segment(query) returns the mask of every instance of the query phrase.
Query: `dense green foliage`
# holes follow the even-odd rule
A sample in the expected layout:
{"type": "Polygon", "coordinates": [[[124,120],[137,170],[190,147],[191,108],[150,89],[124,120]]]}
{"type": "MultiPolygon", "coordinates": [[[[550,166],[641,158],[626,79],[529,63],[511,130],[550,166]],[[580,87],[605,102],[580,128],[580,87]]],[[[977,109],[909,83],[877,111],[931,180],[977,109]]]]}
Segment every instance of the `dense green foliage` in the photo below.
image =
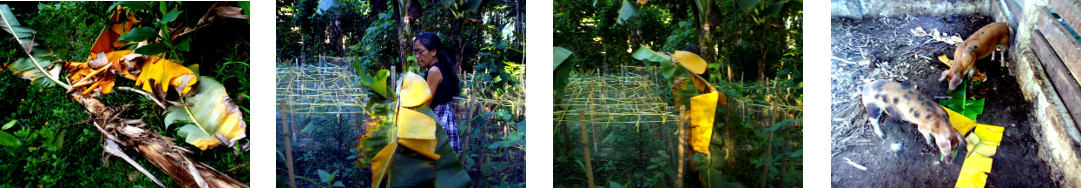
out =
{"type": "MultiPolygon", "coordinates": [[[[1,131],[17,136],[19,145],[0,147],[0,179],[6,180],[0,186],[37,187],[108,187],[157,186],[152,181],[118,158],[110,157],[103,164],[102,134],[88,124],[76,124],[88,118],[86,109],[76,101],[69,99],[62,87],[31,88],[28,81],[13,75],[6,69],[12,60],[27,56],[11,38],[10,34],[3,32],[0,37],[0,62],[4,62],[0,76],[0,105],[0,121],[7,122],[15,120],[14,126],[1,131]]],[[[33,27],[37,32],[36,37],[55,52],[56,58],[71,61],[85,61],[96,37],[107,24],[106,20],[111,2],[11,2],[10,6],[23,25],[33,27]]],[[[201,63],[201,75],[212,77],[226,85],[229,95],[241,108],[248,122],[248,96],[248,26],[245,21],[237,21],[238,25],[205,27],[183,38],[190,41],[193,50],[171,57],[201,63]],[[196,46],[203,47],[196,51],[196,46]]],[[[120,116],[128,118],[140,118],[151,129],[170,137],[177,137],[175,128],[168,130],[163,129],[162,109],[140,94],[124,91],[114,91],[99,98],[104,104],[117,107],[126,104],[133,104],[120,116]]],[[[201,151],[181,141],[174,142],[193,151],[192,157],[242,182],[249,182],[249,152],[234,153],[231,148],[222,147],[201,151]]],[[[164,3],[168,7],[186,11],[177,19],[192,22],[199,19],[212,3],[207,2],[175,3],[164,3]]],[[[130,149],[128,155],[168,186],[178,186],[165,173],[130,149]]],[[[134,86],[134,80],[117,79],[117,86],[134,86]]]]}

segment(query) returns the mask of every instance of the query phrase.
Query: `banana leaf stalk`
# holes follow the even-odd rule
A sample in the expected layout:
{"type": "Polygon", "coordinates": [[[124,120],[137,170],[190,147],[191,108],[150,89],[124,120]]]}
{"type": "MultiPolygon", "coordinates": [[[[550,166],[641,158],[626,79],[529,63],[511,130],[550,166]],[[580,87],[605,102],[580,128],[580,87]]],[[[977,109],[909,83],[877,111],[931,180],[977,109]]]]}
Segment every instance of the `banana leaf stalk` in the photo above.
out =
{"type": "MultiPolygon", "coordinates": [[[[103,145],[109,153],[125,159],[138,169],[143,169],[140,165],[131,162],[122,151],[117,150],[116,144],[129,148],[133,148],[158,167],[183,187],[249,187],[244,184],[213,168],[195,160],[187,155],[192,152],[173,143],[173,138],[167,137],[149,129],[140,119],[127,119],[118,117],[126,107],[106,107],[100,100],[84,96],[78,92],[74,92],[69,96],[84,106],[92,116],[91,122],[107,138],[103,145]]],[[[154,176],[143,170],[139,170],[160,185],[154,176]]]]}

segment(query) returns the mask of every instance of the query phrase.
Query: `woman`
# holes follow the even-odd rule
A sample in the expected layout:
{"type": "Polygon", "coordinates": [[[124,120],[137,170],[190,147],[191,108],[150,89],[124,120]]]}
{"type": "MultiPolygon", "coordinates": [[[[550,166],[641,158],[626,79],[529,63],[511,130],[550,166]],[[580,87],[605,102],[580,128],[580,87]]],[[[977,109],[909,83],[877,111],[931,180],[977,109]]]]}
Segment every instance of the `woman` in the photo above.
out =
{"type": "Polygon", "coordinates": [[[413,46],[413,53],[421,67],[427,69],[425,78],[433,94],[433,99],[426,104],[433,109],[437,121],[441,125],[447,134],[450,144],[456,153],[460,152],[461,146],[457,125],[454,115],[453,98],[460,93],[459,81],[455,69],[455,63],[447,54],[437,34],[430,32],[424,32],[415,38],[413,46]]]}

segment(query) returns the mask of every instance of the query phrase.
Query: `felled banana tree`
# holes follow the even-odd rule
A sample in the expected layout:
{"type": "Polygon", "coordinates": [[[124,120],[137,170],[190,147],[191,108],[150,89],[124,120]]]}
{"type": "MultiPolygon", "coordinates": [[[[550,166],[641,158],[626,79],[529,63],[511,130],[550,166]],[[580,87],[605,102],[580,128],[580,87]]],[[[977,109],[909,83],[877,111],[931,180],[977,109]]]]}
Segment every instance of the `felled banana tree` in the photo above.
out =
{"type": "Polygon", "coordinates": [[[233,104],[220,84],[207,77],[197,79],[193,71],[174,62],[158,56],[140,54],[132,50],[117,50],[130,44],[145,41],[130,41],[133,27],[140,23],[124,6],[117,6],[111,20],[114,24],[104,28],[93,46],[87,62],[68,62],[61,64],[67,73],[66,82],[60,80],[60,67],[48,60],[55,58],[47,48],[34,42],[34,29],[20,25],[6,5],[0,4],[0,27],[12,34],[29,57],[12,64],[13,72],[32,82],[39,87],[48,87],[54,84],[66,89],[70,98],[83,105],[92,118],[80,124],[90,124],[106,138],[102,145],[105,152],[123,159],[162,187],[164,184],[124,153],[121,147],[133,149],[137,151],[184,187],[247,187],[246,185],[188,156],[192,152],[173,143],[173,138],[164,136],[147,127],[141,119],[131,119],[120,117],[128,105],[117,107],[107,106],[96,98],[112,92],[117,77],[136,80],[136,86],[142,86],[142,90],[126,87],[118,88],[145,95],[161,107],[169,110],[166,125],[171,125],[173,120],[185,120],[192,123],[181,128],[180,135],[187,138],[188,142],[203,150],[221,143],[231,146],[235,141],[245,137],[246,124],[242,119],[237,106],[233,104]],[[167,91],[175,91],[182,97],[180,102],[165,101],[167,91]],[[192,90],[197,82],[199,91],[196,95],[192,90]]]}
{"type": "MultiPolygon", "coordinates": [[[[434,113],[425,103],[432,99],[432,94],[425,80],[415,73],[407,72],[402,77],[398,89],[398,96],[386,95],[391,92],[378,92],[377,82],[385,80],[385,76],[375,82],[364,82],[364,84],[385,99],[395,99],[382,101],[375,97],[370,100],[366,110],[372,118],[365,121],[366,131],[360,138],[356,147],[363,155],[357,159],[358,168],[370,168],[372,172],[372,187],[416,187],[420,186],[453,187],[468,187],[471,181],[450,144],[446,133],[434,118],[434,113]],[[381,110],[374,108],[392,108],[381,110]]],[[[362,80],[369,80],[366,75],[362,80]]]]}
{"type": "MultiPolygon", "coordinates": [[[[703,166],[710,170],[700,173],[701,178],[708,188],[725,183],[723,177],[718,178],[714,173],[719,175],[719,171],[712,170],[712,158],[710,144],[713,137],[714,122],[717,105],[727,105],[726,97],[697,74],[703,74],[708,64],[700,57],[693,53],[685,51],[677,51],[669,55],[656,52],[643,46],[632,54],[634,58],[645,62],[649,62],[660,67],[660,75],[672,84],[676,107],[682,109],[689,107],[683,118],[690,125],[689,133],[682,131],[680,137],[689,139],[693,155],[698,156],[704,156],[706,162],[703,166]]],[[[681,162],[679,166],[682,168],[684,153],[679,156],[681,162]]],[[[695,169],[696,164],[692,161],[690,169],[695,169]]],[[[681,130],[683,125],[679,125],[681,130]]]]}

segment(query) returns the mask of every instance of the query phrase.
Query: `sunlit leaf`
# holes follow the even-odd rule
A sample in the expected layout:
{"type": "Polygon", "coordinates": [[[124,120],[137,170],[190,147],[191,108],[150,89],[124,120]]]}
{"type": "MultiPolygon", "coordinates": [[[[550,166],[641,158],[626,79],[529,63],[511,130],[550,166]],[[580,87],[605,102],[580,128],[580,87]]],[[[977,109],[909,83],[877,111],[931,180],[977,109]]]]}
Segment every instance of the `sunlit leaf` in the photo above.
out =
{"type": "Polygon", "coordinates": [[[6,130],[14,126],[17,121],[16,120],[12,120],[7,123],[3,125],[2,129],[0,129],[1,130],[6,130]]]}
{"type": "Polygon", "coordinates": [[[436,148],[437,140],[435,139],[417,139],[403,138],[399,138],[398,144],[416,152],[431,159],[436,160],[440,159],[441,155],[434,153],[436,148]]]}
{"type": "Polygon", "coordinates": [[[135,17],[134,14],[128,12],[121,8],[117,8],[115,12],[110,17],[110,23],[114,23],[113,25],[105,26],[100,33],[91,49],[90,54],[96,54],[102,52],[108,53],[127,44],[118,39],[124,35],[129,33],[140,20],[135,17]],[[126,19],[122,23],[120,19],[126,19]]]}
{"type": "Polygon", "coordinates": [[[971,155],[966,158],[955,186],[958,187],[984,187],[986,184],[987,174],[991,169],[993,159],[979,155],[971,155]]]}
{"type": "Polygon", "coordinates": [[[950,122],[954,129],[961,133],[967,133],[975,127],[977,123],[973,120],[966,117],[944,106],[942,106],[947,113],[949,117],[950,122]]]}
{"type": "Polygon", "coordinates": [[[172,106],[168,108],[164,121],[167,127],[175,123],[183,121],[187,122],[177,132],[180,137],[185,138],[185,142],[193,145],[203,150],[216,146],[223,141],[230,145],[246,136],[247,125],[239,108],[226,93],[226,89],[218,82],[208,77],[202,77],[198,87],[199,93],[193,96],[185,97],[182,102],[193,104],[189,107],[183,106],[172,106]]]}
{"type": "MultiPolygon", "coordinates": [[[[398,129],[398,137],[401,138],[424,139],[435,139],[435,127],[436,123],[434,119],[428,115],[409,108],[399,108],[397,119],[398,129]]],[[[427,108],[426,105],[420,108],[427,108]]],[[[430,111],[432,110],[428,109],[426,110],[430,111]]]]}
{"type": "Polygon", "coordinates": [[[717,91],[700,95],[690,98],[690,105],[691,107],[689,112],[690,122],[690,141],[693,149],[701,153],[709,153],[709,145],[712,135],[713,125],[719,93],[717,91]]]}
{"type": "Polygon", "coordinates": [[[945,55],[940,55],[942,56],[938,56],[938,60],[943,63],[948,67],[952,66],[952,60],[951,60],[945,55]]]}
{"type": "Polygon", "coordinates": [[[706,70],[707,64],[702,58],[695,54],[690,52],[684,51],[677,51],[671,56],[680,62],[679,64],[696,74],[702,74],[706,70]]]}
{"type": "Polygon", "coordinates": [[[193,85],[197,83],[198,80],[193,72],[188,68],[176,63],[157,56],[147,56],[142,66],[141,72],[136,79],[136,86],[142,86],[143,90],[153,93],[153,87],[159,87],[163,91],[167,91],[172,85],[181,95],[185,95],[191,90],[193,85]],[[153,85],[149,82],[153,80],[153,85]]]}
{"type": "Polygon", "coordinates": [[[387,174],[388,168],[389,170],[391,163],[389,162],[393,161],[395,155],[394,153],[397,148],[397,143],[392,143],[381,150],[375,155],[371,161],[372,177],[372,188],[380,187],[384,178],[387,174]]]}
{"type": "Polygon", "coordinates": [[[402,78],[401,90],[399,93],[400,101],[400,105],[404,107],[416,107],[424,104],[433,98],[431,91],[425,79],[419,75],[408,71],[402,78]]]}
{"type": "Polygon", "coordinates": [[[434,119],[434,114],[431,109],[424,104],[424,98],[430,98],[430,94],[426,95],[419,95],[415,93],[422,91],[430,91],[426,84],[422,85],[410,82],[424,82],[416,73],[407,72],[403,77],[397,102],[401,105],[394,111],[387,115],[392,121],[387,124],[378,124],[380,115],[373,115],[374,119],[365,120],[366,124],[369,128],[358,143],[358,150],[362,151],[363,156],[358,161],[358,167],[371,165],[373,187],[409,187],[427,184],[432,181],[438,187],[467,187],[470,180],[462,167],[457,155],[450,146],[447,135],[434,119]],[[416,104],[416,107],[409,107],[405,104],[416,104]]]}
{"type": "Polygon", "coordinates": [[[1004,127],[991,125],[979,124],[976,128],[974,132],[980,139],[982,143],[997,146],[999,145],[1002,139],[1002,135],[1004,131],[1004,127]]]}

